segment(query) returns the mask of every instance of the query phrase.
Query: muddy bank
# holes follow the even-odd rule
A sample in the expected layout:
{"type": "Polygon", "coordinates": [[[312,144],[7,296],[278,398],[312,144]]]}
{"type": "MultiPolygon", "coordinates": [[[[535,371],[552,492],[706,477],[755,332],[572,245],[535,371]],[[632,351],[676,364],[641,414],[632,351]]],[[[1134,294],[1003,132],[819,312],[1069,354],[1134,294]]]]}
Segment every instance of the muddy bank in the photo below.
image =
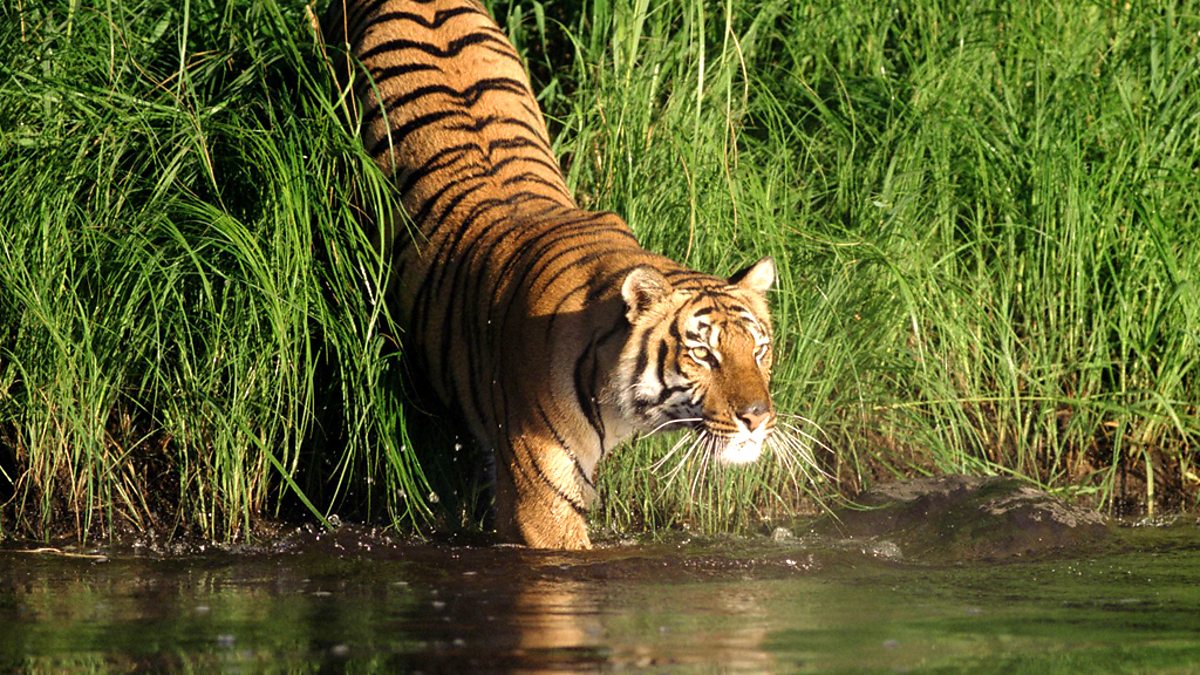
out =
{"type": "MultiPolygon", "coordinates": [[[[799,565],[786,551],[799,547],[822,551],[819,557],[807,552],[804,565],[813,570],[822,566],[821,558],[845,549],[866,550],[882,558],[910,562],[945,562],[1007,559],[1090,549],[1106,541],[1115,525],[1097,512],[1065,502],[1014,478],[951,476],[899,481],[861,493],[854,501],[816,518],[799,519],[768,531],[769,536],[699,538],[676,532],[622,538],[598,537],[596,550],[581,557],[602,576],[607,558],[622,558],[625,570],[636,570],[639,550],[654,559],[684,546],[694,553],[731,547],[763,554],[754,565],[764,568],[799,565]]],[[[217,555],[254,556],[311,552],[333,555],[365,554],[376,555],[403,552],[406,556],[441,555],[444,550],[469,558],[479,551],[507,549],[518,567],[535,560],[573,559],[571,554],[533,551],[517,547],[496,546],[492,537],[483,532],[436,536],[431,540],[397,535],[382,528],[339,523],[330,531],[316,525],[288,526],[281,523],[260,522],[250,542],[224,544],[188,537],[165,538],[154,532],[123,532],[91,546],[77,546],[70,538],[47,544],[0,543],[7,549],[46,549],[46,554],[160,558],[217,555]]],[[[731,562],[718,553],[681,560],[678,569],[682,575],[751,566],[746,560],[731,562]]]]}
{"type": "Polygon", "coordinates": [[[1002,560],[1061,552],[1090,550],[1106,541],[1114,525],[1098,512],[1066,502],[1016,479],[952,475],[903,481],[883,485],[859,495],[852,506],[839,508],[815,521],[810,531],[827,536],[863,540],[900,559],[940,563],[961,561],[1002,560]]]}

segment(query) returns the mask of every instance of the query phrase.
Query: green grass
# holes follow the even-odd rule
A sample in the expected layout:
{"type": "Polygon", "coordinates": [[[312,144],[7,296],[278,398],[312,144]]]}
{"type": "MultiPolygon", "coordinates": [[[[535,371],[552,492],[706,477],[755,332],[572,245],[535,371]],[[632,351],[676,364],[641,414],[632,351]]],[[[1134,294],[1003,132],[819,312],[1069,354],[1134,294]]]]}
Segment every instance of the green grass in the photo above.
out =
{"type": "Polygon", "coordinates": [[[94,9],[65,3],[6,10],[3,62],[14,66],[1,85],[3,228],[0,232],[0,432],[9,457],[4,478],[12,495],[3,530],[41,536],[133,526],[231,539],[248,532],[256,515],[274,512],[292,499],[325,514],[351,494],[358,509],[386,508],[398,519],[419,515],[425,505],[401,494],[425,494],[424,478],[403,450],[395,390],[397,368],[378,288],[384,270],[349,211],[350,193],[386,190],[330,107],[328,92],[311,90],[315,78],[284,78],[312,55],[295,20],[267,2],[218,7],[144,1],[94,9]]]}
{"type": "MultiPolygon", "coordinates": [[[[1200,8],[1192,4],[951,3],[917,0],[884,6],[779,2],[495,3],[496,15],[526,55],[571,185],[584,205],[625,214],[644,245],[703,269],[726,273],[767,253],[777,260],[782,279],[772,299],[779,339],[775,399],[830,449],[815,448],[833,480],[815,490],[771,462],[694,481],[650,470],[671,441],[649,439],[622,450],[605,466],[598,526],[618,531],[686,525],[705,531],[756,528],[825,493],[848,492],[900,474],[947,472],[1014,474],[1109,509],[1195,509],[1200,481],[1200,288],[1200,8]]],[[[425,498],[456,465],[414,457],[437,449],[409,439],[402,411],[400,353],[377,289],[385,273],[350,203],[386,204],[388,188],[363,156],[333,97],[302,3],[261,0],[95,3],[64,0],[0,7],[0,319],[0,501],[0,535],[41,537],[146,527],[226,539],[246,536],[261,515],[307,513],[387,520],[409,529],[449,518],[425,498]]]]}

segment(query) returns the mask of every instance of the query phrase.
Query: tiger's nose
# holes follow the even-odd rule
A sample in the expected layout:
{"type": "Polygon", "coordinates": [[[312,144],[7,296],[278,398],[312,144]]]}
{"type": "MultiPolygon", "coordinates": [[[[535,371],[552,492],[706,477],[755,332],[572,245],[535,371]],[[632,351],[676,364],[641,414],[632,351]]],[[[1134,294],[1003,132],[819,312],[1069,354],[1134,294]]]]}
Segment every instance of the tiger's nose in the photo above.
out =
{"type": "Polygon", "coordinates": [[[746,427],[749,431],[753,432],[766,423],[771,414],[769,404],[760,401],[748,405],[743,408],[737,413],[737,417],[746,427]]]}

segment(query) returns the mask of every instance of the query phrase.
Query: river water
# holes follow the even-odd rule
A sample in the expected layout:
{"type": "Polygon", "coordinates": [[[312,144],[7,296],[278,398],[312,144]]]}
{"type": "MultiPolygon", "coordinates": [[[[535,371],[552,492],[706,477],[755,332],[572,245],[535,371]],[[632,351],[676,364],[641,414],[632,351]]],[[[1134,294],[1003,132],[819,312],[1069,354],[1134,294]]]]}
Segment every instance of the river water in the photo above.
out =
{"type": "Polygon", "coordinates": [[[228,671],[391,670],[444,672],[483,671],[590,671],[645,667],[657,670],[774,672],[912,670],[1030,671],[1200,671],[1200,529],[1194,519],[1169,527],[1120,528],[1106,544],[1034,559],[927,564],[909,559],[885,541],[806,537],[613,542],[585,554],[546,553],[510,547],[457,546],[402,542],[351,527],[327,535],[300,531],[258,548],[191,550],[182,555],[126,547],[81,557],[24,546],[0,551],[0,671],[223,670],[228,671]]]}

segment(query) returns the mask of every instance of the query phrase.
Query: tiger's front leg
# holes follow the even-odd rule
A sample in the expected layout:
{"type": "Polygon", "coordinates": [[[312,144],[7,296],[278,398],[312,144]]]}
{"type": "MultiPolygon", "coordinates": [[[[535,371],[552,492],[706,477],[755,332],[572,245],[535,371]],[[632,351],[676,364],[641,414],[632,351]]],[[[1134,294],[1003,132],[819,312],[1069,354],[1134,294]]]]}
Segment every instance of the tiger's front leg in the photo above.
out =
{"type": "Polygon", "coordinates": [[[497,450],[496,493],[496,526],[501,539],[538,548],[578,550],[591,549],[591,544],[587,531],[587,508],[593,497],[590,488],[580,484],[580,467],[568,449],[554,440],[547,440],[537,435],[522,434],[510,439],[506,446],[497,450]]]}

